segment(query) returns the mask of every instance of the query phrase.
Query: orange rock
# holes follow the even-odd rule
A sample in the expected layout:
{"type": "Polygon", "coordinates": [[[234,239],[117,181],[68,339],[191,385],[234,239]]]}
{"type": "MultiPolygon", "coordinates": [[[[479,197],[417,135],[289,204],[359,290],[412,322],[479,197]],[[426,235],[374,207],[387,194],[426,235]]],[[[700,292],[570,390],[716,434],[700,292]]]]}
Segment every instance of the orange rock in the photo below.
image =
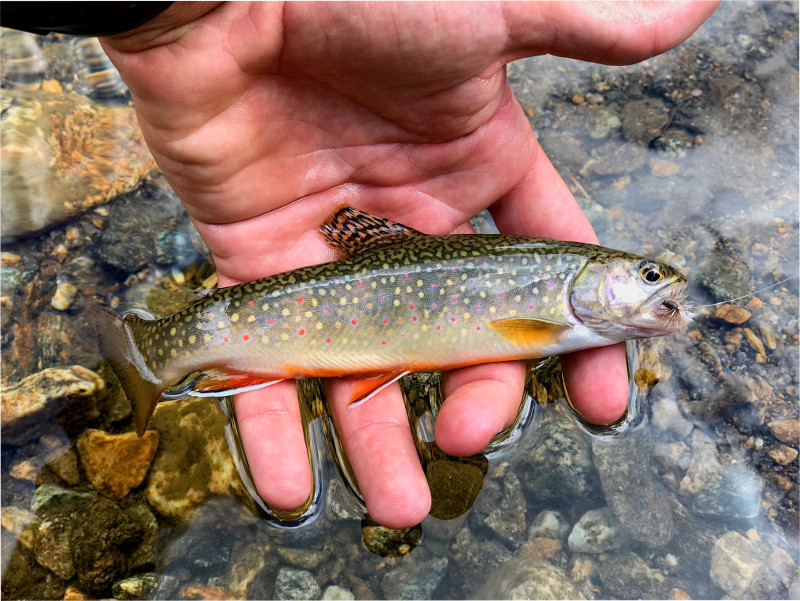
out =
{"type": "Polygon", "coordinates": [[[93,486],[106,497],[117,500],[123,498],[134,488],[143,482],[157,449],[159,436],[157,431],[148,431],[139,439],[135,432],[113,435],[94,429],[88,429],[78,438],[77,447],[82,465],[93,486]]]}
{"type": "Polygon", "coordinates": [[[679,588],[672,588],[669,594],[668,599],[673,600],[690,600],[693,598],[687,593],[679,588]]]}
{"type": "Polygon", "coordinates": [[[197,600],[230,600],[235,599],[229,593],[220,587],[208,586],[203,586],[187,585],[181,591],[181,596],[186,599],[197,600]]]}
{"type": "Polygon", "coordinates": [[[768,425],[772,430],[777,439],[786,444],[797,444],[800,439],[800,420],[796,419],[791,419],[789,420],[778,420],[770,422],[768,425]]]}
{"type": "Polygon", "coordinates": [[[718,306],[715,312],[715,317],[728,323],[739,325],[747,321],[751,317],[751,313],[740,306],[726,304],[718,306]]]}
{"type": "Polygon", "coordinates": [[[641,388],[649,388],[655,385],[659,380],[658,374],[648,369],[640,368],[635,371],[634,376],[634,380],[637,386],[641,388]]]}
{"type": "Polygon", "coordinates": [[[754,296],[750,300],[747,305],[747,308],[751,310],[755,309],[759,309],[763,307],[765,304],[763,301],[758,298],[754,296]]]}

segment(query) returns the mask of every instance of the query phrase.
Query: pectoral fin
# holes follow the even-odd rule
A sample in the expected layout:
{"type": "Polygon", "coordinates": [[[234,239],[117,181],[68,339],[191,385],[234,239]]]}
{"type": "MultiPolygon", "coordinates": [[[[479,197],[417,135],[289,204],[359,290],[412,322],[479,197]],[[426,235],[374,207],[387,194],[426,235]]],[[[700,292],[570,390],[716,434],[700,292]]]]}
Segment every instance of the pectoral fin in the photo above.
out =
{"type": "Polygon", "coordinates": [[[355,407],[368,401],[381,391],[405,375],[409,374],[409,370],[401,372],[392,372],[357,378],[351,392],[351,399],[348,405],[349,409],[355,407]]]}
{"type": "Polygon", "coordinates": [[[540,346],[542,347],[557,344],[571,328],[569,324],[561,322],[524,318],[510,318],[497,320],[489,323],[490,328],[504,338],[521,347],[540,346]]]}

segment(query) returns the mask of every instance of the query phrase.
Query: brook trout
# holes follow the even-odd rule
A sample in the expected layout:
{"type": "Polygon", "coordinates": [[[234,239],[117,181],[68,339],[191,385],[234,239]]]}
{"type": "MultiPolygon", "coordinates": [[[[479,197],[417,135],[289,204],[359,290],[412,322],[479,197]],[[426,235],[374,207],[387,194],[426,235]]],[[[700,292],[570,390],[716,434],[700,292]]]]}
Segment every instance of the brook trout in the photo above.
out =
{"type": "Polygon", "coordinates": [[[593,245],[529,237],[496,235],[425,235],[406,226],[344,207],[319,228],[328,244],[350,258],[300,269],[218,290],[169,317],[148,320],[131,313],[121,317],[97,306],[95,317],[101,352],[115,371],[133,408],[137,430],[142,435],[160,398],[232,394],[292,378],[349,376],[361,379],[351,402],[362,401],[408,372],[447,370],[480,363],[540,357],[616,343],[627,339],[664,335],[684,328],[692,318],[685,301],[686,277],[670,266],[638,256],[593,245]]]}

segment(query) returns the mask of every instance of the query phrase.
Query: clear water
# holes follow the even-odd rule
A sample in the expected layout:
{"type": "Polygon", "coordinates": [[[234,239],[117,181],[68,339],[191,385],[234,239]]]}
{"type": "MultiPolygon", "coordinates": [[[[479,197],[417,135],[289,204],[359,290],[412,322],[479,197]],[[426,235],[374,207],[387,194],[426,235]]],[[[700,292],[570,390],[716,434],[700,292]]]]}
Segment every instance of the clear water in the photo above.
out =
{"type": "MultiPolygon", "coordinates": [[[[440,497],[436,515],[422,523],[422,532],[402,533],[394,545],[381,543],[348,489],[347,469],[335,470],[313,386],[305,390],[320,493],[306,513],[309,525],[282,531],[251,515],[252,503],[207,492],[244,489],[211,485],[201,470],[188,471],[205,502],[190,517],[165,516],[151,506],[157,525],[149,560],[136,563],[137,548],[121,546],[127,568],[117,575],[156,583],[133,596],[168,598],[203,594],[253,598],[318,594],[335,584],[359,597],[452,598],[512,595],[511,585],[527,586],[527,594],[597,598],[712,597],[798,598],[798,441],[786,437],[778,424],[798,419],[798,284],[795,278],[798,268],[798,53],[797,3],[725,3],[699,32],[679,49],[632,67],[605,67],[546,56],[510,64],[508,78],[544,148],[594,224],[602,244],[667,260],[689,273],[695,303],[705,306],[760,291],[735,303],[752,314],[741,326],[715,317],[715,307],[702,308],[688,334],[629,345],[630,372],[636,374],[627,421],[612,430],[597,431],[580,424],[564,397],[557,366],[549,363],[535,370],[518,429],[480,457],[456,463],[431,450],[429,401],[437,399],[435,380],[408,389],[421,456],[440,497]],[[579,522],[596,509],[610,539],[581,543],[579,522]],[[566,525],[562,531],[538,528],[537,515],[557,511],[566,525]],[[401,557],[380,557],[366,547],[397,551],[401,557]]],[[[29,237],[3,240],[3,384],[10,384],[48,367],[78,364],[97,369],[97,354],[86,307],[94,295],[119,306],[143,303],[165,310],[184,301],[185,291],[209,276],[203,247],[163,182],[157,176],[135,192],[29,237]],[[97,258],[115,245],[105,233],[113,221],[134,220],[136,231],[156,230],[158,253],[143,254],[143,265],[130,265],[131,256],[114,258],[114,266],[97,258]],[[65,310],[56,309],[50,300],[68,282],[81,291],[65,310]]],[[[110,403],[112,414],[46,418],[30,440],[3,439],[3,596],[61,596],[68,585],[81,586],[74,577],[59,578],[45,568],[11,521],[14,506],[28,511],[44,483],[84,492],[93,490],[82,471],[79,483],[67,484],[46,465],[54,446],[65,452],[88,426],[118,433],[130,427],[124,407],[110,403]],[[41,588],[25,588],[8,570],[24,573],[41,588]]],[[[69,82],[103,106],[125,107],[127,100],[116,84],[98,92],[80,75],[86,51],[56,38],[40,41],[45,78],[69,82]]],[[[125,510],[147,503],[146,484],[118,503],[125,510]]],[[[162,435],[161,447],[188,454],[162,435]]],[[[3,121],[3,149],[11,138],[9,122],[3,121]]],[[[69,528],[86,528],[77,511],[69,528]]],[[[3,178],[16,177],[5,163],[3,178]]],[[[226,423],[217,412],[213,427],[226,423]]]]}

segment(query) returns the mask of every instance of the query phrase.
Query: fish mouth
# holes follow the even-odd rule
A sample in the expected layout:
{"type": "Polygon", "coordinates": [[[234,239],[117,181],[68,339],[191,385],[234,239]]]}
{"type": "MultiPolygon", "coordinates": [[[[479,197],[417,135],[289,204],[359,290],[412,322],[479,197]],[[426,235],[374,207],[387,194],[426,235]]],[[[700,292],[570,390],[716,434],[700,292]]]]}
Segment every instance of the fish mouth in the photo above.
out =
{"type": "Polygon", "coordinates": [[[687,300],[688,291],[685,281],[676,280],[659,289],[651,295],[646,304],[646,312],[652,315],[654,323],[642,329],[653,331],[665,331],[669,332],[685,330],[693,320],[695,316],[691,304],[687,300]]]}

